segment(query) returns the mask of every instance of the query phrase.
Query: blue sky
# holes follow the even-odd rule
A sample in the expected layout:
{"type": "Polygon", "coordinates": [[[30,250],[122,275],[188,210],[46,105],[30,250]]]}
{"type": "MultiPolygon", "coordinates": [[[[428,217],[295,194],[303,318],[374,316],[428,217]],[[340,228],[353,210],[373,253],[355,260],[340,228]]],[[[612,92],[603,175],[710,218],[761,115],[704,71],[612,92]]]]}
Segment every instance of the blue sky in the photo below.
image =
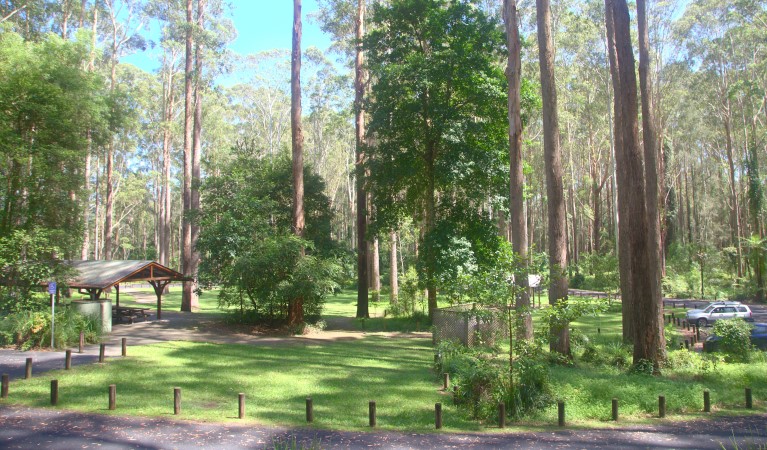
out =
{"type": "MultiPolygon", "coordinates": [[[[229,45],[229,49],[241,55],[250,54],[273,49],[290,49],[292,36],[293,4],[292,0],[231,0],[232,8],[230,16],[237,31],[237,38],[229,45]]],[[[303,0],[302,13],[303,18],[302,49],[314,46],[326,51],[331,44],[330,37],[321,31],[319,25],[308,17],[318,10],[317,0],[303,0]]],[[[133,54],[123,58],[122,62],[135,65],[146,71],[153,71],[159,67],[159,54],[149,48],[147,51],[133,54]]],[[[148,38],[157,40],[158,24],[148,24],[148,38]]]]}

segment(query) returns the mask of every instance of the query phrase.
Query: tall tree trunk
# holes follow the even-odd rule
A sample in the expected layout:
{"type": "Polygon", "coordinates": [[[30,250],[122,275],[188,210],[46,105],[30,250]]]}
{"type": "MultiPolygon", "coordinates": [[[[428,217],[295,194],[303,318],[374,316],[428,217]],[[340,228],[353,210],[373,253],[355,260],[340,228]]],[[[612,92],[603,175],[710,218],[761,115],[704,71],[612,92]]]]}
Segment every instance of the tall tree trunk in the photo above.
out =
{"type": "MultiPolygon", "coordinates": [[[[202,39],[195,39],[195,73],[194,102],[192,162],[191,207],[191,211],[195,218],[191,224],[191,273],[194,280],[190,301],[192,311],[199,309],[199,299],[196,291],[197,285],[198,270],[200,261],[200,254],[196,247],[200,233],[200,228],[197,217],[200,210],[200,179],[201,150],[202,144],[201,140],[202,118],[202,74],[203,68],[202,39]]],[[[198,0],[197,17],[197,27],[198,33],[202,33],[204,29],[205,5],[205,0],[198,0]]]]}
{"type": "MultiPolygon", "coordinates": [[[[106,260],[112,260],[113,244],[113,217],[114,199],[115,195],[114,190],[114,165],[115,137],[111,134],[107,148],[106,161],[106,193],[104,231],[104,245],[103,258],[106,260]]],[[[117,63],[116,59],[116,41],[113,41],[112,52],[113,52],[111,64],[110,91],[113,94],[116,87],[116,67],[117,63]]]]}
{"type": "Polygon", "coordinates": [[[620,83],[620,88],[615,97],[621,97],[620,129],[622,136],[622,152],[628,176],[625,184],[618,183],[619,190],[627,190],[628,216],[620,218],[620,227],[629,229],[628,240],[620,244],[628,246],[631,292],[622,292],[623,298],[632,295],[631,317],[634,324],[634,365],[646,360],[653,362],[654,367],[657,371],[660,358],[659,316],[655,310],[660,301],[654,295],[650,251],[650,240],[648,236],[648,219],[646,209],[647,199],[645,185],[642,153],[639,148],[638,123],[638,107],[634,56],[632,47],[628,6],[625,0],[612,0],[616,53],[620,83]]]}
{"type": "Polygon", "coordinates": [[[165,95],[166,107],[164,113],[163,146],[163,153],[162,180],[163,184],[162,197],[162,213],[160,231],[160,263],[166,266],[170,267],[170,245],[172,237],[172,218],[171,214],[172,210],[171,182],[171,170],[172,162],[171,158],[172,136],[171,125],[173,118],[173,111],[175,100],[175,91],[173,88],[173,61],[171,60],[168,65],[168,72],[165,95]]]}
{"type": "Polygon", "coordinates": [[[372,241],[370,260],[371,285],[373,292],[373,301],[378,302],[380,298],[381,283],[380,276],[380,265],[379,242],[378,238],[376,237],[372,241]]]}
{"type": "Polygon", "coordinates": [[[357,237],[357,279],[358,285],[356,318],[369,318],[368,245],[366,238],[367,222],[367,194],[364,188],[365,171],[364,166],[365,159],[364,144],[365,135],[364,98],[365,87],[364,56],[361,42],[364,35],[364,22],[365,0],[358,0],[357,5],[356,30],[355,81],[355,136],[356,140],[355,153],[355,175],[357,196],[356,213],[357,237]]]}
{"type": "Polygon", "coordinates": [[[653,361],[657,364],[665,359],[665,338],[662,307],[661,266],[662,255],[660,217],[658,205],[661,200],[658,184],[658,174],[659,170],[656,125],[653,111],[650,74],[649,40],[646,9],[646,0],[637,0],[637,12],[640,62],[639,67],[642,113],[643,140],[645,164],[646,205],[647,229],[647,247],[648,265],[647,272],[644,276],[651,284],[651,297],[642,302],[647,310],[640,311],[647,317],[647,326],[655,329],[640,330],[635,343],[642,345],[651,345],[656,347],[641,351],[643,358],[649,351],[655,354],[653,361]]]}
{"type": "Polygon", "coordinates": [[[723,123],[725,130],[725,144],[728,167],[729,182],[730,214],[731,245],[735,246],[737,251],[737,273],[739,278],[743,277],[742,258],[742,248],[740,238],[742,234],[741,227],[740,211],[737,192],[736,176],[733,152],[733,145],[730,118],[730,103],[728,98],[724,103],[723,123]]]}
{"type": "MultiPolygon", "coordinates": [[[[549,0],[536,0],[537,26],[543,117],[543,127],[544,151],[548,208],[548,241],[550,272],[549,303],[553,305],[567,301],[568,283],[566,268],[567,263],[565,201],[563,185],[563,171],[561,157],[554,65],[553,44],[551,33],[551,13],[549,0]]],[[[567,356],[571,355],[568,325],[567,321],[555,320],[551,325],[550,350],[567,356]]]]}
{"type": "Polygon", "coordinates": [[[528,255],[527,222],[524,202],[524,177],[522,159],[522,139],[521,102],[520,98],[521,84],[521,46],[519,33],[518,14],[516,0],[503,0],[503,15],[507,39],[508,57],[506,75],[508,82],[508,102],[510,177],[510,202],[509,206],[512,248],[519,257],[520,268],[514,278],[520,291],[517,301],[517,307],[519,322],[517,334],[519,339],[528,340],[533,339],[533,329],[528,286],[528,255]]]}
{"type": "Polygon", "coordinates": [[[392,305],[396,305],[398,301],[398,272],[397,263],[398,259],[397,252],[398,254],[397,248],[398,240],[396,231],[392,231],[390,234],[390,246],[391,244],[390,253],[390,302],[392,305]]]}
{"type": "MultiPolygon", "coordinates": [[[[183,173],[183,203],[182,226],[182,264],[184,277],[194,278],[192,259],[192,234],[189,214],[191,210],[192,202],[191,196],[193,155],[193,78],[194,74],[192,46],[193,42],[193,0],[186,0],[186,23],[187,27],[185,41],[185,92],[184,128],[183,173]]],[[[191,312],[194,283],[186,280],[183,284],[181,310],[191,312]]]]}
{"type": "Polygon", "coordinates": [[[628,210],[629,204],[627,189],[620,188],[627,184],[629,175],[628,166],[625,160],[622,126],[624,122],[623,114],[620,72],[620,62],[617,56],[614,13],[614,5],[613,0],[605,0],[605,7],[607,46],[613,90],[613,142],[615,169],[615,218],[619,264],[622,317],[622,336],[624,343],[632,343],[634,334],[634,323],[632,319],[632,307],[633,297],[631,293],[630,260],[629,248],[627,244],[629,239],[629,226],[622,226],[622,222],[629,214],[628,210]]]}
{"type": "MultiPolygon", "coordinates": [[[[293,230],[296,236],[303,237],[305,224],[304,211],[303,146],[303,139],[301,117],[301,86],[300,81],[301,59],[301,47],[302,27],[301,16],[302,0],[294,0],[294,9],[292,43],[291,74],[291,121],[292,143],[292,168],[293,190],[293,230]]],[[[303,299],[299,297],[291,300],[289,306],[288,321],[292,326],[304,322],[303,311],[303,299]]]]}

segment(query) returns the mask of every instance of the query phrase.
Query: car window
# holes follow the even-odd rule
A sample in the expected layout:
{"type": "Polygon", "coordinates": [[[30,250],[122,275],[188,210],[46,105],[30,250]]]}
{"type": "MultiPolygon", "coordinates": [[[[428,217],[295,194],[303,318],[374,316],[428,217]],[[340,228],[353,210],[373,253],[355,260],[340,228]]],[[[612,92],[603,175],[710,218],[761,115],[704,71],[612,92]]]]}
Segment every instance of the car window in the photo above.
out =
{"type": "Polygon", "coordinates": [[[759,326],[755,327],[752,333],[753,334],[763,334],[767,333],[767,327],[762,326],[759,326]]]}
{"type": "Polygon", "coordinates": [[[738,312],[748,312],[748,309],[746,307],[742,306],[738,307],[737,308],[738,312]]]}
{"type": "Polygon", "coordinates": [[[714,313],[722,313],[724,312],[724,308],[720,307],[716,308],[711,312],[714,313]]]}
{"type": "Polygon", "coordinates": [[[736,312],[736,308],[734,307],[724,307],[723,310],[723,312],[728,313],[732,313],[736,312]]]}

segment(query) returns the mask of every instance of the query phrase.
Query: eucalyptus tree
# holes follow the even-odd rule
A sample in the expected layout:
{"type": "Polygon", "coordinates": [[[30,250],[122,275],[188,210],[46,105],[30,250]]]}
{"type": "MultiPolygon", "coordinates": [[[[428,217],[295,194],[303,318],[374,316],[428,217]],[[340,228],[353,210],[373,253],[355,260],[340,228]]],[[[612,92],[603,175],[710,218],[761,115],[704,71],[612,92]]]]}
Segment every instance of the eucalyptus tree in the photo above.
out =
{"type": "MultiPolygon", "coordinates": [[[[304,179],[303,174],[304,166],[302,116],[301,73],[302,5],[302,0],[293,0],[293,7],[292,47],[291,64],[291,124],[293,197],[292,204],[292,230],[297,238],[302,238],[304,234],[305,223],[304,200],[304,179]]],[[[304,321],[303,299],[299,296],[291,299],[288,308],[288,323],[292,325],[299,324],[304,321]]]]}
{"type": "MultiPolygon", "coordinates": [[[[565,207],[557,103],[557,97],[554,70],[553,42],[551,34],[551,10],[549,0],[536,0],[537,29],[543,114],[543,132],[548,210],[548,247],[550,284],[549,289],[549,302],[554,305],[567,301],[568,290],[567,267],[566,227],[565,207]]],[[[569,356],[571,352],[568,326],[566,322],[551,323],[550,349],[558,353],[569,356]]]]}

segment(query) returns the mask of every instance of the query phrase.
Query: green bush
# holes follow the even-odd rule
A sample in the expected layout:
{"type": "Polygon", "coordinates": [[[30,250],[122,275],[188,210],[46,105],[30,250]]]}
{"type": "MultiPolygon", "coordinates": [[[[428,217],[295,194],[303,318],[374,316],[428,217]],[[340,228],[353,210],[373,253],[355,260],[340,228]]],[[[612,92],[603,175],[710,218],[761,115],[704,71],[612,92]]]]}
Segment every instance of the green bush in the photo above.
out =
{"type": "MultiPolygon", "coordinates": [[[[51,339],[51,314],[47,311],[23,311],[10,314],[0,321],[0,345],[13,345],[22,350],[38,347],[49,347],[51,339]]],[[[55,345],[59,348],[71,346],[79,342],[80,331],[84,332],[86,342],[96,342],[100,339],[102,332],[100,318],[82,315],[71,308],[63,308],[55,315],[55,345]]]]}
{"type": "Polygon", "coordinates": [[[718,343],[720,350],[726,354],[731,361],[748,361],[753,348],[750,337],[752,326],[748,323],[740,319],[731,319],[727,320],[720,320],[716,321],[713,327],[713,334],[722,338],[718,343]]]}
{"type": "Polygon", "coordinates": [[[473,417],[477,419],[490,420],[496,416],[498,403],[503,402],[507,407],[507,411],[512,418],[518,419],[533,411],[542,409],[552,403],[550,373],[543,354],[540,347],[524,344],[517,345],[515,351],[517,356],[513,366],[513,385],[509,381],[509,367],[507,358],[497,357],[483,349],[467,348],[456,342],[444,341],[437,345],[437,358],[435,358],[435,368],[439,374],[446,372],[450,374],[453,384],[457,387],[455,395],[456,403],[469,409],[473,417]]]}

